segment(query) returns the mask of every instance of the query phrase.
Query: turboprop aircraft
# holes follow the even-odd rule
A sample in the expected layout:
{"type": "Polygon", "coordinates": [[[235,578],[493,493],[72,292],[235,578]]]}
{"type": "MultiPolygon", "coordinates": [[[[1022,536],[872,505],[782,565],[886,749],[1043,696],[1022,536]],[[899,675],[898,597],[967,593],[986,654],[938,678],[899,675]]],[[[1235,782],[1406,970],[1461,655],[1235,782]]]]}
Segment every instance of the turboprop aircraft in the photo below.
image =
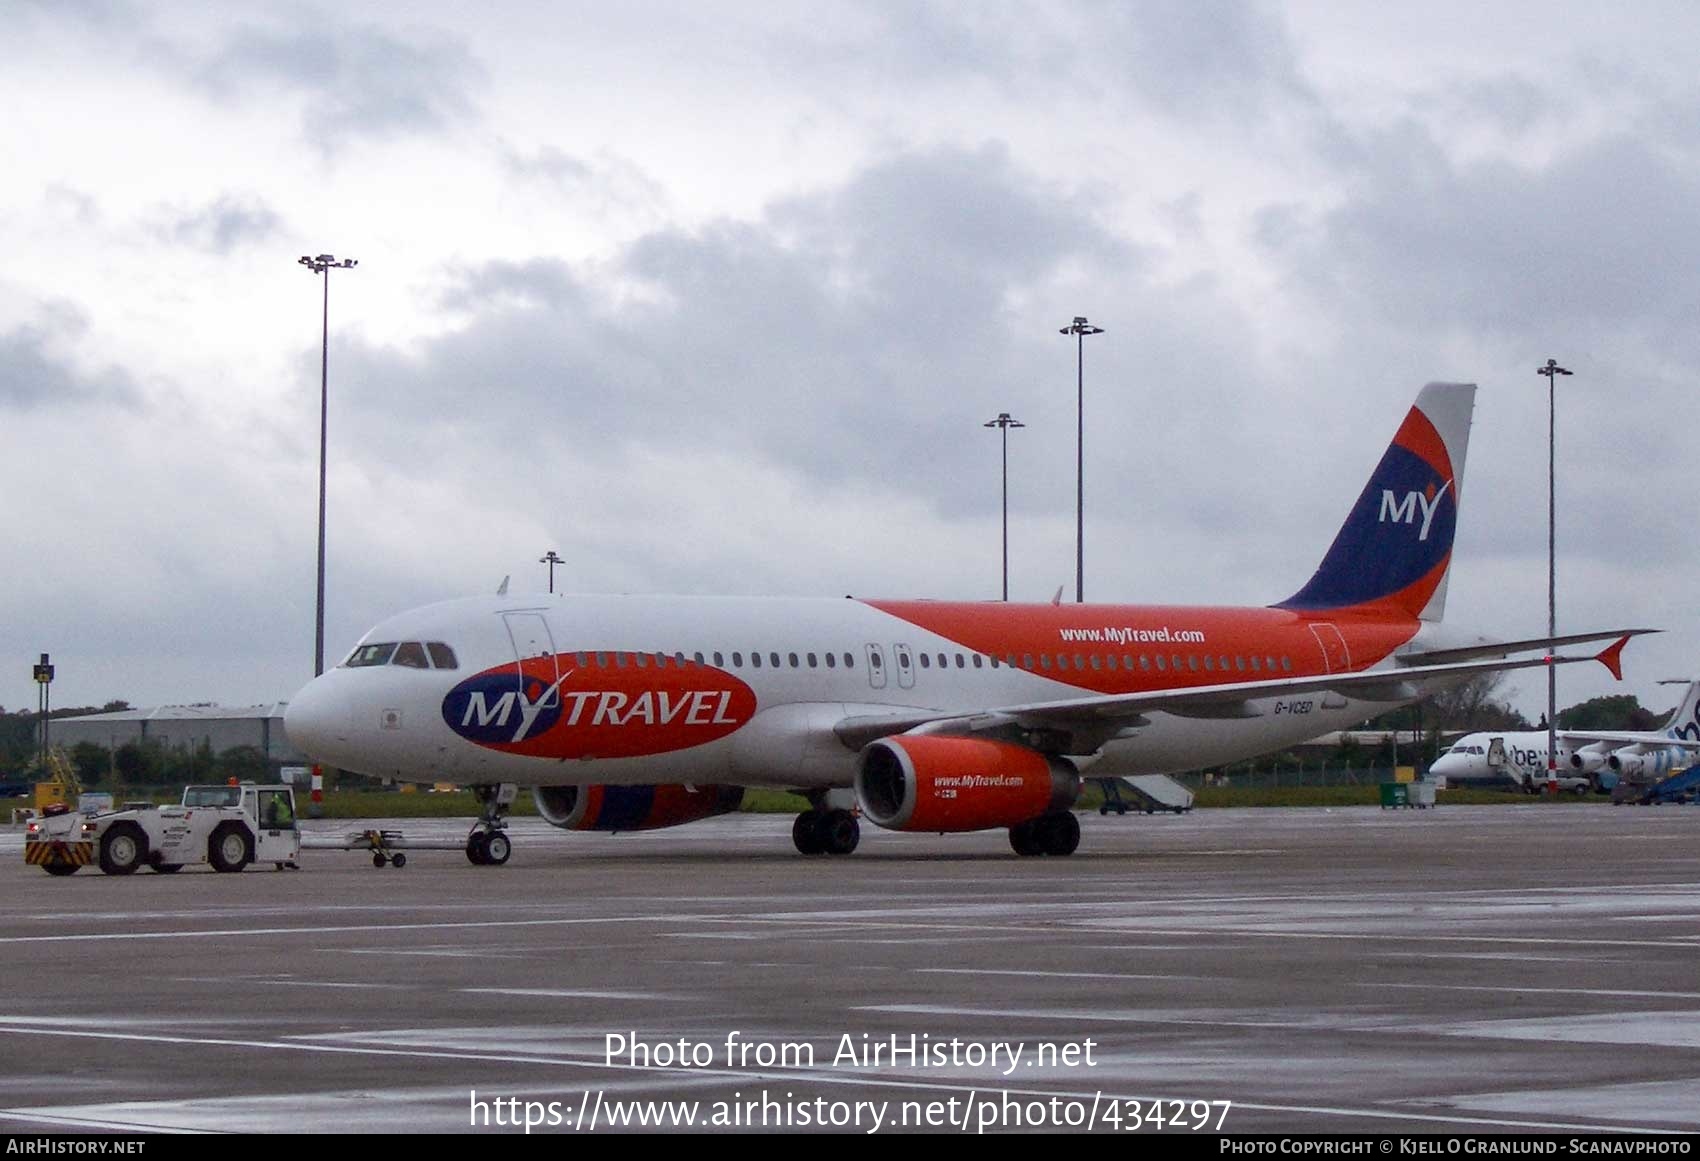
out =
{"type": "Polygon", "coordinates": [[[295,744],[324,764],[390,780],[472,785],[484,808],[465,845],[473,864],[504,864],[512,850],[503,822],[519,786],[530,787],[542,817],[563,829],[625,831],[676,825],[736,809],[747,786],[791,788],[812,803],[792,827],[800,853],[846,855],[858,846],[860,817],[893,831],[956,832],[1005,827],[1019,855],[1069,855],[1079,846],[1079,824],[1071,810],[1084,780],[1190,770],[1271,752],[1427,696],[1479,672],[1588,660],[1586,656],[1511,658],[1514,653],[1613,639],[1596,657],[1614,671],[1631,630],[1498,642],[1441,626],[1475,385],[1432,382],[1420,392],[1314,575],[1297,593],[1266,608],[728,597],[498,595],[440,602],[389,618],[367,633],[342,664],[310,682],[287,706],[286,727],[295,744]]]}

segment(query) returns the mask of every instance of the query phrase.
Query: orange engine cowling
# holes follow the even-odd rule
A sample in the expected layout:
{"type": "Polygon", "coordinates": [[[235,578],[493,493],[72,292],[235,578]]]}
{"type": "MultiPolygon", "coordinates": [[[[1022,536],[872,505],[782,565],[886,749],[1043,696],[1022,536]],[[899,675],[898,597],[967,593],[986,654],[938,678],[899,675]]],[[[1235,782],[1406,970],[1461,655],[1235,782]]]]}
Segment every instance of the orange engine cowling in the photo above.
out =
{"type": "Polygon", "coordinates": [[[1078,795],[1081,779],[1070,764],[1020,745],[974,738],[921,735],[897,735],[875,741],[862,750],[854,786],[862,813],[883,828],[904,831],[959,832],[1017,825],[1053,811],[1067,809],[1078,795]]]}
{"type": "Polygon", "coordinates": [[[744,788],[740,786],[662,784],[625,786],[607,785],[536,787],[532,793],[540,815],[551,824],[565,829],[619,832],[670,827],[737,810],[742,801],[744,788]]]}

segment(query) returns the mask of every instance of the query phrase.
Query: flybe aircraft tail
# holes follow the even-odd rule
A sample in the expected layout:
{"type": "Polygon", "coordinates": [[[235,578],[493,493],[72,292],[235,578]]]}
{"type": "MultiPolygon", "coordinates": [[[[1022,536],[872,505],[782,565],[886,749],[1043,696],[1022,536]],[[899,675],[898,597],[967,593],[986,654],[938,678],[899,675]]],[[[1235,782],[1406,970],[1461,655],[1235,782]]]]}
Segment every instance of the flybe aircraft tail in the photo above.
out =
{"type": "Polygon", "coordinates": [[[1300,591],[1276,606],[1299,611],[1393,609],[1433,622],[1442,617],[1475,390],[1475,384],[1429,383],[1421,391],[1314,575],[1300,591]]]}
{"type": "Polygon", "coordinates": [[[1689,684],[1683,699],[1676,708],[1665,725],[1664,731],[1668,736],[1700,741],[1700,678],[1689,684]]]}

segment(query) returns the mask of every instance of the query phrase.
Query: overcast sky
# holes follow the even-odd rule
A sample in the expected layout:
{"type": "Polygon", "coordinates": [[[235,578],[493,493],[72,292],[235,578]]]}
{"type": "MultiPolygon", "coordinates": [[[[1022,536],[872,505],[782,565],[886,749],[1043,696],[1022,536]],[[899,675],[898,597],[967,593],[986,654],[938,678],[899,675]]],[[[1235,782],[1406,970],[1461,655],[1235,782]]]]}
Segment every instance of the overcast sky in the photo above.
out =
{"type": "MultiPolygon", "coordinates": [[[[999,579],[998,411],[1028,424],[1010,437],[1012,595],[1040,601],[1073,582],[1075,347],[1056,331],[1080,314],[1106,330],[1086,343],[1087,597],[1101,601],[1265,604],[1304,583],[1422,382],[1479,382],[1447,619],[1511,638],[1546,629],[1546,358],[1565,364],[1558,409],[1560,631],[1648,625],[1668,632],[1630,647],[1623,686],[1592,665],[1560,674],[1560,704],[1625,690],[1660,708],[1677,700],[1656,681],[1700,672],[1691,430],[1700,417],[1700,8],[1690,3],[1090,3],[486,3],[237,4],[14,1],[5,6],[0,119],[0,472],[8,514],[0,598],[0,706],[34,707],[30,663],[52,651],[55,704],[284,700],[312,674],[321,285],[296,257],[327,251],[360,264],[331,278],[328,661],[384,615],[438,598],[545,584],[544,551],[566,558],[557,585],[578,591],[995,598],[999,579]]],[[[1545,702],[1541,677],[1515,677],[1516,703],[1533,717],[1545,702]]]]}

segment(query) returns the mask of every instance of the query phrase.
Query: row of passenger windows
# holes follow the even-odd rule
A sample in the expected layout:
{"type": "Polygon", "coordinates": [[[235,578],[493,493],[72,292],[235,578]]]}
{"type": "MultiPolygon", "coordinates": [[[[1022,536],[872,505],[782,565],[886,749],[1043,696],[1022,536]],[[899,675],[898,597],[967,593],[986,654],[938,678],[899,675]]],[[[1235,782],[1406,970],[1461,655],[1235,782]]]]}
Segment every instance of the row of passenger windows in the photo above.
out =
{"type": "MultiPolygon", "coordinates": [[[[921,669],[1016,668],[1027,670],[1056,671],[1227,672],[1258,674],[1292,671],[1289,657],[1224,655],[1041,654],[997,655],[925,653],[911,655],[921,669]]],[[[691,663],[725,668],[729,657],[732,668],[798,668],[855,669],[854,653],[787,653],[751,651],[676,653],[580,652],[575,655],[579,668],[684,667],[691,663]]],[[[343,664],[351,668],[391,665],[420,669],[455,669],[459,667],[453,649],[440,641],[361,644],[343,664]]],[[[911,668],[911,656],[899,649],[897,653],[899,668],[911,668]]],[[[883,665],[881,652],[870,653],[870,666],[877,672],[883,665]]]]}
{"type": "MultiPolygon", "coordinates": [[[[718,651],[708,654],[698,651],[688,657],[684,652],[667,653],[581,652],[574,654],[578,667],[619,668],[633,667],[684,668],[689,664],[704,665],[711,664],[718,668],[726,667],[728,654],[718,651]]],[[[855,669],[855,659],[852,653],[800,654],[793,652],[785,655],[790,668],[837,668],[840,664],[847,669],[855,669]]],[[[777,651],[764,654],[752,650],[746,658],[751,668],[781,668],[785,664],[777,651]]],[[[741,650],[729,653],[732,668],[744,668],[746,656],[741,650]]]]}
{"type": "Polygon", "coordinates": [[[392,665],[421,669],[455,669],[459,667],[454,652],[447,644],[440,642],[368,643],[357,647],[344,663],[346,668],[392,665]]]}
{"type": "MultiPolygon", "coordinates": [[[[1058,654],[987,655],[983,654],[915,653],[914,660],[924,669],[941,669],[957,668],[1020,668],[1026,670],[1070,670],[1166,672],[1230,672],[1254,674],[1291,672],[1292,664],[1287,656],[1166,655],[1058,654]]],[[[853,653],[788,653],[743,651],[680,653],[579,652],[574,655],[579,668],[684,667],[691,663],[726,668],[729,657],[731,668],[768,668],[855,669],[853,653]]],[[[870,653],[870,666],[877,672],[883,665],[881,653],[870,653]]],[[[899,652],[899,667],[909,668],[911,656],[899,652]]]]}

